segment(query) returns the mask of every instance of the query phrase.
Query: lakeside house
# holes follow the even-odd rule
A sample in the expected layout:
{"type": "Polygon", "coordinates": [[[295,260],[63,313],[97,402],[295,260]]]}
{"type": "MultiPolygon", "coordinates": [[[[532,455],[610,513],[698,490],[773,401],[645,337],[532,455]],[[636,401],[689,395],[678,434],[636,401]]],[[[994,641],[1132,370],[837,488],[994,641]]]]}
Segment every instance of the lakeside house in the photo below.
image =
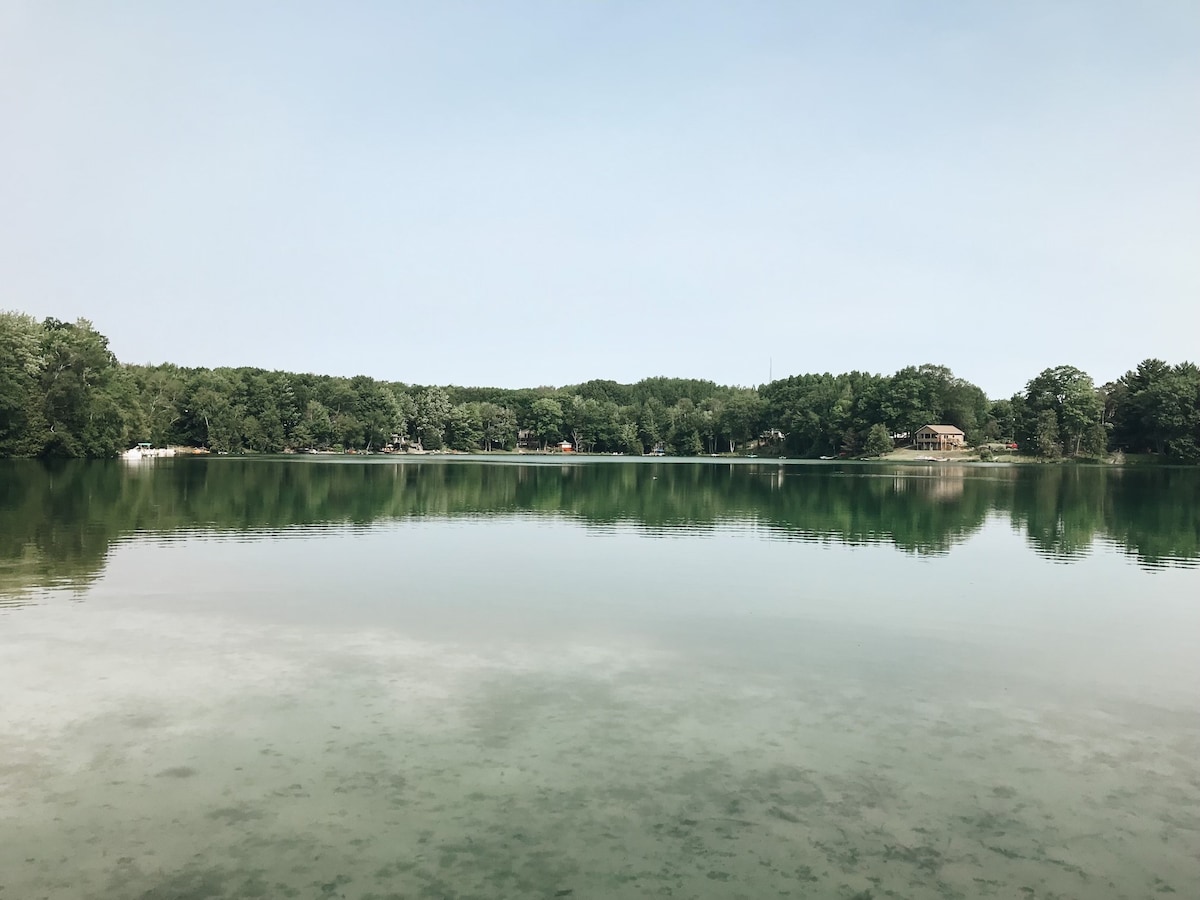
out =
{"type": "Polygon", "coordinates": [[[963,431],[952,425],[942,424],[929,424],[918,430],[914,438],[914,447],[918,450],[947,450],[960,449],[965,446],[965,435],[963,431]]]}
{"type": "Polygon", "coordinates": [[[560,452],[565,453],[570,453],[574,452],[574,446],[570,441],[564,440],[559,443],[559,448],[560,452]]]}

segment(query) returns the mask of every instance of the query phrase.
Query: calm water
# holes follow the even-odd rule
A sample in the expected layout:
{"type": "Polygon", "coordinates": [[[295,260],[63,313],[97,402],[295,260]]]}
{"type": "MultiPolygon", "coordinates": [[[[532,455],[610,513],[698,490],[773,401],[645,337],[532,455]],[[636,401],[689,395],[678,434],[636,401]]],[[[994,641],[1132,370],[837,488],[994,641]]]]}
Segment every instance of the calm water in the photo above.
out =
{"type": "Polygon", "coordinates": [[[0,900],[208,900],[218,898],[883,898],[1137,898],[1197,895],[1200,853],[1200,470],[619,462],[594,463],[222,458],[119,464],[0,463],[0,900]]]}

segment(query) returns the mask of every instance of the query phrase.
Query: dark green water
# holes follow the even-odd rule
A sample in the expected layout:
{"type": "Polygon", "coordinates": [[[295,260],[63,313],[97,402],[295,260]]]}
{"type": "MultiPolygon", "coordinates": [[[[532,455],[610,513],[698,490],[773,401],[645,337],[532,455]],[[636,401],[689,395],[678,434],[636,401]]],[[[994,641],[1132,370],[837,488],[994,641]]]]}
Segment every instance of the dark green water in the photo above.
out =
{"type": "Polygon", "coordinates": [[[1196,470],[692,463],[218,458],[111,464],[0,463],[0,900],[531,897],[1135,898],[1194,895],[1200,871],[1200,478],[1196,470]]]}

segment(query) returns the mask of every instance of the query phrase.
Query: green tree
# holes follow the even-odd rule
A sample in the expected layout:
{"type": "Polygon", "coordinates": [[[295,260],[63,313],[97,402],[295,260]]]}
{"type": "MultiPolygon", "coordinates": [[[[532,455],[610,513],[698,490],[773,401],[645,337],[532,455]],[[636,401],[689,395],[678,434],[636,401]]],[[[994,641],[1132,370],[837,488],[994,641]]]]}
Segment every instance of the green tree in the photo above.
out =
{"type": "Polygon", "coordinates": [[[925,425],[940,422],[941,417],[936,395],[938,377],[915,367],[905,367],[889,378],[885,386],[881,403],[881,413],[886,421],[902,433],[913,434],[925,425]]]}
{"type": "Polygon", "coordinates": [[[241,423],[242,442],[245,447],[257,452],[280,452],[287,444],[288,438],[285,432],[285,418],[290,420],[295,414],[292,408],[294,404],[289,405],[287,377],[284,373],[270,372],[259,369],[241,369],[236,371],[239,378],[234,387],[235,391],[234,406],[242,410],[241,423]]]}
{"type": "Polygon", "coordinates": [[[1060,366],[1045,370],[1027,384],[1024,398],[1023,413],[1025,418],[1023,442],[1037,446],[1043,455],[1042,428],[1046,420],[1042,414],[1048,411],[1053,412],[1057,435],[1056,441],[1066,455],[1077,456],[1082,451],[1085,434],[1095,436],[1094,426],[1102,423],[1104,404],[1090,376],[1073,366],[1060,366]]]}
{"type": "Polygon", "coordinates": [[[1062,455],[1062,446],[1059,439],[1060,435],[1056,412],[1052,409],[1043,409],[1038,415],[1036,426],[1034,441],[1038,454],[1045,458],[1057,458],[1062,455]]]}
{"type": "Polygon", "coordinates": [[[863,450],[864,454],[868,456],[882,456],[892,451],[893,443],[887,427],[881,424],[871,425],[863,450]]]}
{"type": "Polygon", "coordinates": [[[684,397],[668,410],[668,443],[676,454],[684,456],[694,456],[703,453],[703,442],[701,436],[702,419],[701,412],[690,398],[684,397]]]}
{"type": "Polygon", "coordinates": [[[452,449],[465,452],[477,450],[482,442],[484,430],[479,403],[461,403],[452,407],[447,418],[446,435],[446,444],[452,449]]]}
{"type": "Polygon", "coordinates": [[[183,442],[176,432],[182,415],[182,401],[185,395],[187,383],[185,372],[172,364],[150,367],[130,366],[129,372],[139,394],[142,417],[138,430],[147,439],[159,447],[183,442]]]}
{"type": "Polygon", "coordinates": [[[421,393],[416,399],[416,426],[417,438],[424,449],[440,449],[443,445],[444,437],[451,409],[451,401],[446,391],[438,387],[430,387],[421,393]]]}
{"type": "Polygon", "coordinates": [[[645,450],[640,437],[637,422],[625,422],[620,425],[618,431],[619,446],[625,452],[638,455],[644,454],[645,450]]]}
{"type": "Polygon", "coordinates": [[[665,405],[655,397],[649,397],[642,403],[640,413],[638,417],[640,443],[647,448],[654,449],[665,440],[667,428],[667,413],[665,405]]]}
{"type": "Polygon", "coordinates": [[[855,456],[859,455],[862,445],[861,436],[853,429],[846,429],[841,436],[840,452],[848,456],[855,456]]]}
{"type": "Polygon", "coordinates": [[[1115,401],[1113,412],[1115,438],[1119,444],[1136,449],[1147,449],[1182,460],[1195,460],[1200,439],[1200,369],[1188,362],[1173,367],[1161,360],[1148,359],[1122,377],[1114,387],[1115,401]]]}
{"type": "Polygon", "coordinates": [[[743,445],[750,441],[763,430],[764,422],[765,403],[757,390],[737,390],[729,396],[719,408],[716,418],[716,431],[727,441],[729,452],[734,453],[738,445],[743,445]]]}
{"type": "Polygon", "coordinates": [[[41,417],[39,379],[42,365],[41,354],[41,326],[33,317],[15,312],[0,312],[0,456],[22,456],[37,452],[30,437],[41,417]]]}
{"type": "Polygon", "coordinates": [[[417,404],[411,394],[401,388],[393,386],[392,390],[395,402],[395,408],[397,414],[395,436],[403,440],[416,436],[414,432],[416,426],[417,410],[417,404]]]}
{"type": "Polygon", "coordinates": [[[565,428],[577,450],[589,452],[595,450],[610,450],[616,443],[618,407],[615,402],[598,400],[577,395],[564,408],[565,428]]]}
{"type": "Polygon", "coordinates": [[[306,404],[300,419],[293,431],[292,442],[294,447],[302,449],[327,449],[333,442],[333,431],[328,409],[318,400],[310,399],[306,404]]]}
{"type": "Polygon", "coordinates": [[[988,440],[1001,440],[1009,442],[1014,440],[1017,432],[1013,401],[1006,399],[1001,399],[990,404],[987,417],[985,421],[984,438],[988,440]]]}
{"type": "Polygon", "coordinates": [[[515,415],[511,409],[491,402],[483,402],[479,406],[482,429],[482,438],[484,449],[489,452],[495,448],[510,450],[516,446],[517,424],[515,415]]]}
{"type": "Polygon", "coordinates": [[[359,424],[359,431],[355,439],[356,445],[368,449],[382,447],[391,441],[392,436],[403,427],[405,416],[400,408],[395,394],[385,385],[365,376],[355,376],[349,383],[354,394],[353,413],[359,424]]]}
{"type": "Polygon", "coordinates": [[[40,345],[39,385],[41,398],[40,411],[31,419],[39,425],[31,435],[30,448],[41,456],[114,456],[130,444],[130,425],[140,419],[134,386],[109,349],[107,339],[98,333],[86,319],[69,324],[48,318],[43,324],[40,345]]]}
{"type": "Polygon", "coordinates": [[[555,399],[548,397],[543,397],[533,402],[531,409],[531,424],[544,450],[548,443],[558,440],[561,436],[564,419],[564,412],[561,404],[555,399]]]}

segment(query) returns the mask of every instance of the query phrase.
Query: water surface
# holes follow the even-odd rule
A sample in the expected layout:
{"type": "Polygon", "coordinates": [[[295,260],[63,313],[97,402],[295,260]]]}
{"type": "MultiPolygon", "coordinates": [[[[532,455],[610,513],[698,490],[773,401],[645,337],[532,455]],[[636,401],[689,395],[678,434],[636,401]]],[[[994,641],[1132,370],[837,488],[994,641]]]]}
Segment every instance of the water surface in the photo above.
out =
{"type": "Polygon", "coordinates": [[[107,898],[714,897],[1141,897],[1190,894],[1200,879],[1200,572],[1200,476],[1194,470],[615,462],[583,463],[222,458],[163,460],[141,465],[0,463],[0,898],[107,898]]]}

